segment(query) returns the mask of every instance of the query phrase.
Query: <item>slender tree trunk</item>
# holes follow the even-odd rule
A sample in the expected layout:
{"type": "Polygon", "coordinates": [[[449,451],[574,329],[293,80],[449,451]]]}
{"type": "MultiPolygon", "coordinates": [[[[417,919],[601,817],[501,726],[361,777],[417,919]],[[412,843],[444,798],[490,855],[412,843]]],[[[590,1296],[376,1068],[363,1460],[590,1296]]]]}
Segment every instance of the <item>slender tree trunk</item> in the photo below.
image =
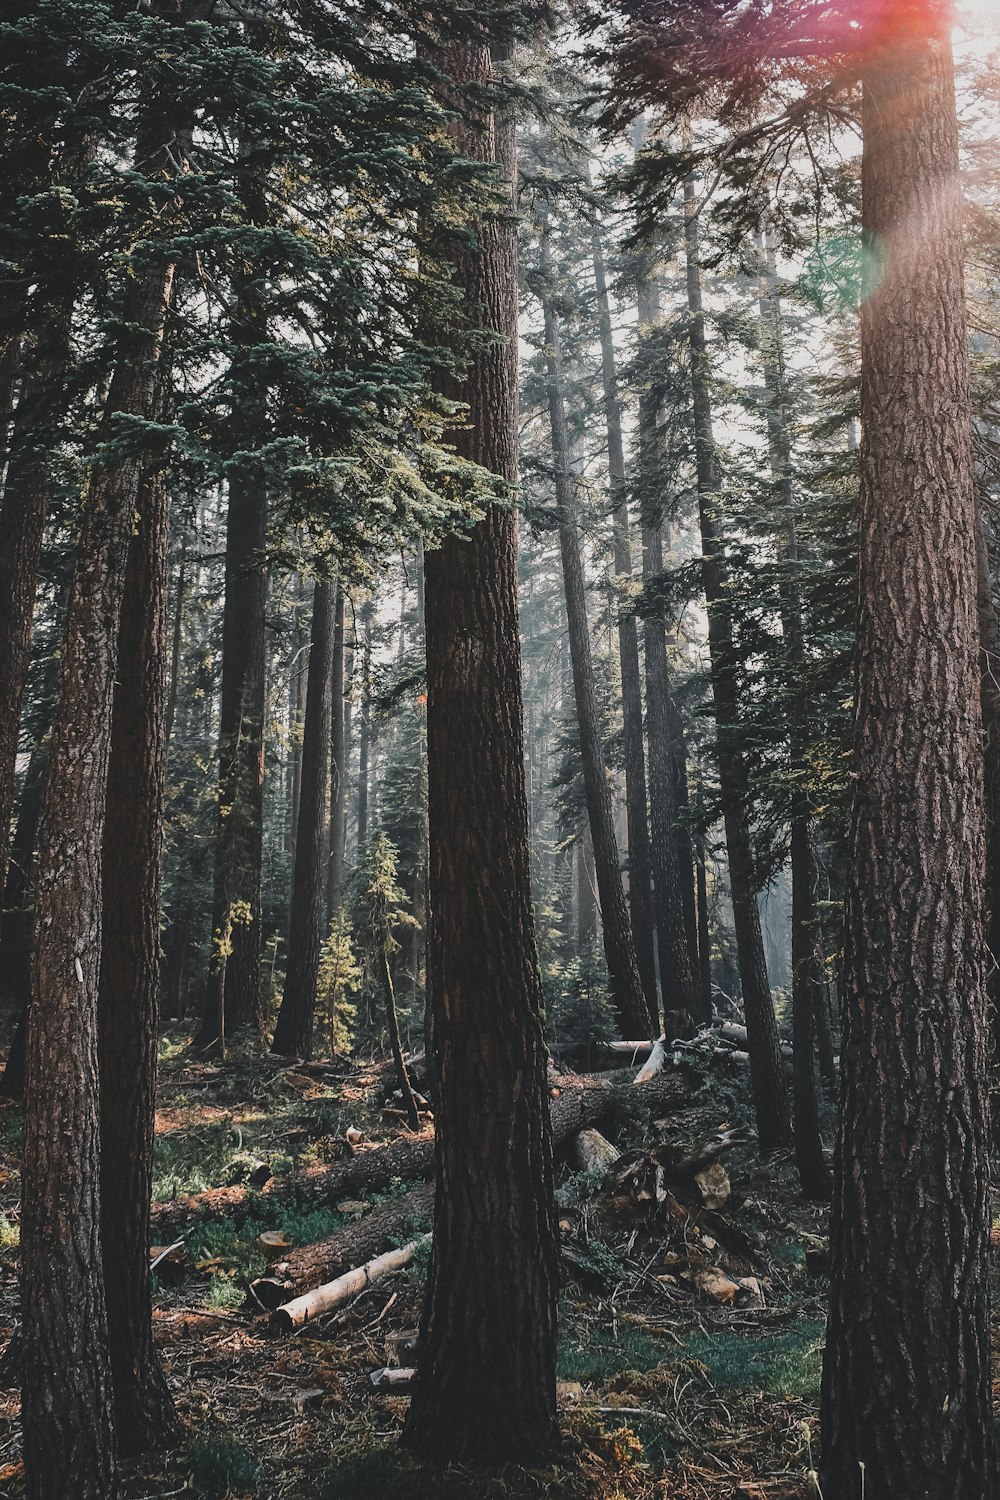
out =
{"type": "Polygon", "coordinates": [[[118,1451],[128,1457],[148,1450],[163,1438],[174,1423],[173,1403],[153,1343],[149,1248],[149,1231],[158,1028],[160,876],[166,745],[165,723],[168,502],[165,474],[151,471],[143,477],[137,500],[138,526],[130,548],[121,619],[108,777],[103,862],[103,919],[98,1013],[101,1155],[101,1233],[118,1451]]]}
{"type": "Polygon", "coordinates": [[[830,1312],[822,1383],[825,1500],[854,1500],[863,1462],[866,1500],[982,1500],[996,1492],[990,1383],[988,1046],[983,933],[984,831],[976,585],[976,531],[957,129],[948,17],[929,8],[912,12],[913,26],[871,38],[863,79],[862,217],[872,279],[862,306],[860,557],[854,799],[846,905],[841,1121],[836,1154],[830,1312]]]}
{"type": "Polygon", "coordinates": [[[710,373],[702,305],[699,234],[693,180],[687,179],[684,190],[689,342],[697,467],[697,481],[702,549],[702,576],[708,614],[709,651],[716,720],[718,760],[743,1003],[749,1039],[751,1081],[760,1146],[765,1150],[790,1143],[791,1123],[757,905],[754,861],[749,822],[750,791],[745,760],[739,744],[738,655],[734,640],[731,606],[727,591],[725,547],[719,531],[721,478],[713,430],[710,373]]]}
{"type": "Polygon", "coordinates": [[[286,848],[291,857],[293,866],[296,852],[301,788],[303,746],[302,741],[306,699],[308,634],[303,625],[303,608],[307,599],[301,576],[296,574],[294,580],[296,599],[293,609],[293,639],[294,647],[289,676],[288,693],[288,718],[290,749],[289,780],[289,818],[286,848]]]}
{"type": "Polygon", "coordinates": [[[395,993],[390,964],[383,948],[380,954],[381,975],[384,989],[387,1027],[397,1080],[401,1092],[409,1126],[414,1132],[420,1129],[419,1115],[403,1053],[398,1022],[395,993]]]}
{"type": "MultiPolygon", "coordinates": [[[[816,874],[812,835],[812,813],[806,779],[808,772],[809,725],[801,681],[791,680],[789,720],[790,821],[792,918],[793,1114],[796,1163],[803,1195],[826,1202],[831,1195],[831,1183],[820,1136],[815,1066],[816,1043],[820,1018],[825,1007],[815,895],[816,874]]],[[[781,523],[781,549],[785,573],[780,586],[783,637],[790,677],[801,678],[806,658],[804,625],[797,571],[799,555],[781,308],[773,255],[764,239],[757,244],[763,261],[758,278],[762,360],[767,401],[766,416],[770,465],[781,523]]]]}
{"type": "Polygon", "coordinates": [[[329,829],[329,870],[327,900],[328,915],[331,922],[343,901],[346,768],[345,755],[345,597],[342,584],[337,583],[332,665],[330,824],[329,829]]]}
{"type": "MultiPolygon", "coordinates": [[[[508,506],[494,506],[468,536],[450,538],[426,557],[425,602],[427,649],[431,929],[430,962],[438,1084],[435,1115],[437,1181],[433,1248],[420,1341],[421,1365],[402,1440],[423,1457],[437,1461],[534,1463],[548,1456],[558,1440],[555,1405],[555,1346],[558,1263],[540,982],[532,916],[517,593],[517,520],[508,506]]],[[[508,487],[517,483],[517,242],[512,213],[481,222],[477,247],[456,252],[456,277],[471,315],[502,336],[475,346],[464,379],[448,386],[451,397],[469,401],[469,427],[456,435],[463,455],[482,464],[508,487]]],[[[455,130],[464,153],[497,165],[513,186],[515,159],[513,120],[500,114],[479,122],[468,103],[455,130]]],[[[488,47],[455,44],[442,57],[443,70],[460,84],[486,84],[493,75],[488,47]]]]}
{"type": "MultiPolygon", "coordinates": [[[[637,622],[627,598],[619,598],[617,624],[622,693],[628,846],[629,908],[638,969],[648,1009],[655,1017],[659,1011],[655,964],[650,839],[647,814],[642,695],[637,622]]],[[[592,231],[592,255],[596,289],[608,447],[610,488],[613,504],[614,573],[627,593],[632,574],[624,447],[615,349],[599,225],[592,231]]],[[[664,996],[664,1008],[671,1008],[664,996]]]]}
{"type": "MultiPolygon", "coordinates": [[[[224,1045],[226,1037],[245,1027],[262,1028],[261,956],[264,748],[266,685],[267,520],[268,506],[267,477],[263,466],[252,451],[243,453],[229,471],[219,747],[219,794],[213,896],[213,943],[199,1045],[224,1045]]],[[[264,439],[268,429],[266,397],[251,351],[267,334],[265,310],[261,307],[252,264],[248,260],[236,265],[232,335],[234,350],[232,365],[233,418],[250,451],[264,439]]],[[[251,163],[252,142],[241,142],[241,196],[247,220],[254,225],[267,221],[263,182],[251,163]]]]}
{"type": "MultiPolygon", "coordinates": [[[[593,844],[605,952],[610,976],[612,996],[623,1038],[630,1038],[660,1031],[656,1012],[647,1003],[639,973],[622,877],[610,782],[605,765],[595,690],[590,629],[587,614],[585,578],[580,550],[575,484],[570,469],[564,404],[559,325],[549,294],[543,298],[550,421],[560,544],[577,720],[589,823],[593,844]]],[[[547,233],[543,238],[543,263],[548,264],[547,233]]]]}
{"type": "Polygon", "coordinates": [[[181,537],[181,552],[178,570],[171,637],[170,664],[165,726],[165,753],[169,754],[169,750],[172,738],[180,683],[181,657],[184,629],[184,613],[187,585],[187,531],[181,537]]]}
{"type": "Polygon", "coordinates": [[[599,917],[593,856],[593,849],[588,822],[584,828],[576,845],[577,893],[577,948],[580,953],[587,948],[596,936],[599,917]]]}
{"type": "Polygon", "coordinates": [[[289,964],[271,1050],[280,1054],[311,1057],[313,1021],[320,956],[323,941],[326,886],[329,868],[329,791],[336,583],[324,577],[315,584],[303,744],[302,782],[289,935],[289,964]]]}
{"type": "Polygon", "coordinates": [[[357,848],[360,856],[368,837],[369,821],[369,789],[371,746],[371,675],[373,604],[370,600],[362,609],[363,637],[360,718],[357,814],[357,848]]]}
{"type": "Polygon", "coordinates": [[[698,837],[696,860],[699,972],[704,1013],[710,1020],[713,1013],[711,958],[711,943],[708,906],[706,856],[704,834],[698,837]]]}
{"type": "MultiPolygon", "coordinates": [[[[101,1247],[97,1011],[102,932],[102,851],[111,731],[110,711],[118,659],[118,628],[139,478],[139,459],[93,468],[71,593],[37,858],[36,921],[26,1060],[26,1098],[22,1226],[23,1375],[22,1398],[25,1461],[30,1500],[108,1500],[117,1493],[111,1376],[101,1247]]],[[[122,415],[151,417],[159,350],[173,269],[156,265],[132,279],[126,297],[123,340],[105,407],[104,436],[113,434],[122,415]]]]}
{"type": "MultiPolygon", "coordinates": [[[[666,634],[662,620],[650,615],[644,622],[652,844],[659,965],[665,1012],[686,1014],[696,1020],[708,1019],[692,965],[686,929],[676,833],[677,816],[670,711],[672,696],[666,650],[666,634]]],[[[660,531],[643,530],[643,572],[649,579],[663,572],[663,564],[660,531]]]]}

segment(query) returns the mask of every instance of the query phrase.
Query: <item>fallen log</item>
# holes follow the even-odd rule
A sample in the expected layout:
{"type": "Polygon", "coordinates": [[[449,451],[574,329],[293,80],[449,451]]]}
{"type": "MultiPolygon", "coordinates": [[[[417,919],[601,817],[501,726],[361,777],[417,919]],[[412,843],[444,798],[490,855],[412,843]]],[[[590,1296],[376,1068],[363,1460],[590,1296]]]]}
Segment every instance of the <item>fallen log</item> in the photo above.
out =
{"type": "Polygon", "coordinates": [[[621,1152],[595,1129],[589,1128],[579,1132],[573,1141],[571,1153],[573,1164],[581,1171],[605,1171],[619,1159],[621,1152]]]}
{"type": "Polygon", "coordinates": [[[432,1216],[434,1195],[432,1186],[422,1186],[383,1205],[321,1240],[292,1251],[268,1275],[251,1282],[251,1295],[261,1307],[271,1311],[311,1288],[329,1281],[350,1268],[371,1260],[396,1238],[400,1237],[414,1221],[429,1221],[432,1216]]]}
{"type": "MultiPolygon", "coordinates": [[[[315,1207],[349,1197],[384,1191],[395,1177],[405,1181],[429,1180],[435,1168],[433,1135],[403,1136],[387,1145],[359,1152],[339,1162],[272,1179],[260,1191],[241,1186],[215,1189],[151,1206],[152,1238],[162,1244],[194,1216],[204,1219],[231,1217],[239,1224],[254,1215],[274,1220],[283,1210],[315,1207]]],[[[668,1113],[684,1107],[696,1086],[696,1075],[688,1069],[671,1067],[638,1087],[633,1087],[633,1074],[627,1069],[592,1075],[563,1075],[550,1079],[550,1113],[554,1146],[561,1148],[582,1129],[608,1120],[643,1117],[647,1113],[668,1113]]]]}
{"type": "Polygon", "coordinates": [[[663,1071],[666,1060],[666,1037],[662,1034],[655,1042],[645,1063],[633,1080],[634,1085],[644,1084],[663,1071]]]}
{"type": "Polygon", "coordinates": [[[299,1297],[276,1309],[271,1315],[271,1327],[276,1332],[290,1332],[344,1305],[376,1281],[397,1270],[403,1269],[413,1262],[419,1250],[431,1240],[428,1233],[398,1249],[390,1251],[299,1297]]]}
{"type": "Polygon", "coordinates": [[[434,1148],[433,1135],[402,1137],[384,1146],[358,1152],[338,1162],[269,1180],[260,1191],[243,1186],[220,1188],[151,1205],[151,1230],[154,1240],[162,1241],[193,1217],[210,1220],[231,1216],[238,1225],[255,1214],[272,1219],[283,1210],[299,1210],[328,1204],[342,1198],[384,1191],[395,1177],[410,1181],[433,1174],[434,1148]]]}

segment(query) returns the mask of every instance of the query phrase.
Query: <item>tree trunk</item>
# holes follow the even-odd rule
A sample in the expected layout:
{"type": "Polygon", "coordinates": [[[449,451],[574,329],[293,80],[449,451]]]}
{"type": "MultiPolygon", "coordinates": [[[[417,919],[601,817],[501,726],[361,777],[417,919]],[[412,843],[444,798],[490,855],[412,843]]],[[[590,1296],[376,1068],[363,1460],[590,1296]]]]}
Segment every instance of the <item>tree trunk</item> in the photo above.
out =
{"type": "Polygon", "coordinates": [[[328,918],[332,922],[343,901],[346,769],[345,756],[345,597],[342,584],[337,583],[332,664],[330,825],[329,830],[330,849],[327,900],[328,918]]]}
{"type": "Polygon", "coordinates": [[[825,1500],[851,1500],[859,1493],[858,1465],[864,1463],[866,1500],[980,1500],[996,1492],[990,1382],[988,1057],[983,932],[984,831],[976,592],[976,529],[956,111],[947,15],[926,8],[918,26],[872,39],[863,78],[862,216],[871,279],[862,308],[860,567],[854,798],[846,904],[842,1094],[831,1233],[832,1281],[822,1398],[825,1500]]]}
{"type": "MultiPolygon", "coordinates": [[[[660,1030],[656,1013],[647,1002],[641,983],[625,895],[614,818],[611,787],[605,764],[595,690],[591,638],[587,612],[585,579],[580,547],[575,487],[569,464],[558,322],[549,293],[543,299],[549,408],[559,534],[577,721],[589,824],[592,838],[605,953],[610,977],[612,997],[623,1037],[638,1036],[651,1029],[654,1034],[660,1030]]],[[[547,230],[543,234],[543,265],[550,266],[547,230]]]]}
{"type": "MultiPolygon", "coordinates": [[[[711,1020],[711,1008],[706,1006],[692,966],[685,917],[676,833],[677,817],[670,711],[672,697],[666,648],[666,633],[662,619],[650,615],[644,622],[651,821],[657,941],[664,1012],[685,1012],[696,1020],[711,1020]]],[[[653,578],[664,571],[660,530],[643,530],[643,565],[645,577],[653,578]]]]}
{"type": "MultiPolygon", "coordinates": [[[[268,428],[266,395],[251,351],[266,337],[266,314],[253,287],[254,267],[246,260],[234,269],[235,301],[231,334],[234,347],[232,366],[233,418],[247,450],[229,470],[219,747],[219,793],[213,897],[213,944],[199,1044],[224,1046],[225,1038],[245,1027],[262,1028],[261,961],[261,884],[262,880],[267,571],[266,560],[268,500],[266,471],[252,450],[265,439],[268,428]]],[[[248,169],[239,184],[244,211],[250,224],[266,222],[263,183],[248,169]]],[[[244,141],[240,156],[250,154],[244,141]]]]}
{"type": "Polygon", "coordinates": [[[779,546],[785,570],[779,587],[782,628],[790,681],[789,731],[791,899],[791,990],[793,1025],[793,1109],[795,1156],[802,1192],[806,1197],[827,1201],[832,1190],[819,1128],[815,1059],[819,1019],[825,1006],[815,894],[816,874],[812,835],[812,812],[806,782],[808,771],[809,727],[801,677],[806,658],[803,616],[797,570],[799,558],[781,307],[773,254],[764,238],[757,243],[763,262],[758,277],[769,457],[781,530],[779,546]]]}
{"type": "Polygon", "coordinates": [[[380,956],[381,975],[385,994],[386,1018],[396,1077],[411,1130],[420,1131],[419,1115],[403,1053],[399,1030],[394,987],[388,958],[383,947],[380,956]]]}
{"type": "Polygon", "coordinates": [[[576,845],[577,905],[577,952],[583,952],[593,940],[597,931],[598,917],[592,842],[588,823],[582,831],[576,845]]]}
{"type": "Polygon", "coordinates": [[[0,507],[0,704],[4,704],[0,719],[0,889],[4,884],[7,868],[22,701],[30,653],[37,576],[49,499],[51,457],[57,438],[54,430],[68,398],[66,389],[70,356],[70,312],[66,306],[45,307],[36,344],[22,359],[22,388],[15,415],[10,454],[0,507]]]}
{"type": "Polygon", "coordinates": [[[980,503],[977,507],[976,541],[977,545],[978,614],[980,634],[980,693],[983,724],[985,809],[986,815],[986,905],[987,979],[991,1010],[994,1053],[1000,1036],[1000,631],[992,589],[990,550],[980,503]]]}
{"type": "Polygon", "coordinates": [[[302,780],[289,935],[289,961],[283,996],[271,1050],[280,1054],[310,1057],[319,963],[324,933],[324,915],[329,859],[329,791],[336,583],[328,579],[319,579],[315,584],[303,743],[302,780]]]}
{"type": "MultiPolygon", "coordinates": [[[[420,1339],[421,1364],[402,1440],[426,1460],[489,1463],[544,1461],[556,1444],[555,1351],[558,1262],[540,981],[532,916],[518,610],[516,515],[506,506],[492,506],[468,536],[451,537],[425,558],[431,929],[430,962],[437,1072],[434,1242],[420,1339]]],[[[474,345],[463,380],[448,383],[450,396],[468,402],[468,427],[455,435],[459,451],[497,476],[504,493],[517,483],[517,239],[513,213],[481,221],[477,246],[455,251],[455,271],[472,321],[497,330],[501,338],[474,345]]],[[[503,114],[474,118],[482,103],[466,99],[456,134],[464,154],[496,165],[512,187],[516,170],[513,120],[503,114]]],[[[449,46],[440,62],[457,86],[486,84],[494,75],[487,45],[449,46]]]]}
{"type": "Polygon", "coordinates": [[[369,787],[371,744],[371,675],[373,602],[369,600],[362,609],[363,637],[361,684],[357,818],[357,849],[359,857],[367,841],[369,821],[369,787]]]}
{"type": "Polygon", "coordinates": [[[144,1452],[161,1441],[174,1422],[173,1403],[153,1344],[149,1250],[149,1230],[158,1027],[160,873],[164,800],[168,498],[164,473],[147,472],[137,496],[138,527],[130,548],[121,619],[108,777],[103,865],[103,915],[98,1017],[101,1154],[101,1233],[118,1450],[127,1457],[144,1452]]]}
{"type": "Polygon", "coordinates": [[[711,1018],[713,1010],[711,959],[711,939],[709,922],[706,856],[704,834],[699,834],[697,846],[696,866],[698,917],[698,938],[699,972],[703,1003],[706,1015],[711,1018]]]}
{"type": "MultiPolygon", "coordinates": [[[[25,1463],[31,1500],[107,1500],[116,1493],[111,1375],[101,1249],[97,1044],[97,1009],[102,927],[102,849],[119,622],[139,477],[139,459],[127,458],[110,467],[94,465],[69,607],[37,859],[36,922],[26,1060],[26,1102],[21,1239],[24,1350],[22,1396],[25,1463]]],[[[121,415],[151,417],[158,356],[173,269],[156,265],[131,281],[125,300],[123,340],[105,408],[104,437],[112,435],[121,415]]]]}
{"type": "MultiPolygon", "coordinates": [[[[617,622],[622,694],[628,847],[629,909],[639,975],[649,1011],[654,1018],[659,1012],[655,969],[650,837],[648,828],[641,681],[636,617],[627,598],[619,598],[617,622]]],[[[627,593],[632,574],[624,447],[615,350],[599,225],[592,230],[592,253],[596,290],[608,447],[608,463],[613,512],[614,572],[627,593]]]]}
{"type": "Polygon", "coordinates": [[[721,478],[713,430],[710,373],[702,305],[699,234],[693,181],[688,177],[684,189],[689,344],[697,469],[697,482],[702,549],[702,576],[707,608],[710,664],[715,709],[720,786],[726,833],[735,932],[745,1015],[750,1036],[751,1080],[760,1146],[764,1150],[789,1144],[791,1125],[772,999],[769,988],[756,894],[755,870],[749,822],[750,791],[745,760],[739,742],[738,661],[726,575],[725,547],[719,531],[721,478]]]}

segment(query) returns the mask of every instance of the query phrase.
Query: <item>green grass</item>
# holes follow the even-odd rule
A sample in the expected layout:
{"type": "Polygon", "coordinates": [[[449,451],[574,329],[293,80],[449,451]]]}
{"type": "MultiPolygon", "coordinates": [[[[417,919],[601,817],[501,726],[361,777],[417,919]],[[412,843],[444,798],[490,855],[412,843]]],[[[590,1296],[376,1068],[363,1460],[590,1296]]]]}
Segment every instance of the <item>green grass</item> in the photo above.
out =
{"type": "Polygon", "coordinates": [[[245,1443],[225,1432],[205,1433],[193,1441],[189,1451],[190,1480],[193,1492],[207,1500],[221,1500],[230,1496],[253,1496],[258,1494],[263,1477],[261,1467],[252,1451],[245,1443]]]}
{"type": "Polygon", "coordinates": [[[622,1323],[615,1328],[592,1324],[584,1326],[569,1325],[564,1318],[557,1358],[557,1374],[560,1379],[599,1384],[626,1370],[647,1371],[663,1363],[667,1350],[647,1334],[631,1325],[622,1323]]]}
{"type": "Polygon", "coordinates": [[[693,1336],[686,1344],[683,1354],[705,1366],[708,1380],[719,1393],[754,1390],[779,1398],[818,1399],[822,1362],[822,1349],[825,1331],[823,1323],[815,1320],[804,1320],[781,1334],[770,1336],[754,1336],[732,1333],[693,1336]]]}

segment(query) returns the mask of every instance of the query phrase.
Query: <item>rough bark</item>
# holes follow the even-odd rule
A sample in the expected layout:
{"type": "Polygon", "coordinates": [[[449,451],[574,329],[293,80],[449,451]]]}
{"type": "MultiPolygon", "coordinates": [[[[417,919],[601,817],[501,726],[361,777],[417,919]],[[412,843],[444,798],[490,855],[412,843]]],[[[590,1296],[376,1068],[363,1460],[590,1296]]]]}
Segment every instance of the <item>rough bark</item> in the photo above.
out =
{"type": "Polygon", "coordinates": [[[6,878],[22,700],[30,653],[38,566],[40,560],[49,496],[51,455],[55,440],[53,429],[64,407],[70,357],[68,307],[59,305],[44,307],[37,339],[22,360],[22,386],[14,421],[10,453],[0,506],[0,704],[4,705],[0,718],[0,888],[6,878]]]}
{"type": "Polygon", "coordinates": [[[98,1008],[101,1156],[101,1233],[118,1453],[130,1457],[157,1445],[174,1423],[173,1403],[153,1344],[149,1250],[149,1224],[155,1104],[159,970],[159,905],[165,765],[166,620],[168,501],[165,474],[154,471],[143,477],[136,503],[138,524],[130,548],[121,619],[106,802],[101,963],[98,1008]]]}
{"type": "Polygon", "coordinates": [[[765,1150],[790,1143],[791,1124],[756,898],[756,882],[749,822],[750,790],[745,759],[740,744],[739,663],[727,586],[725,549],[720,530],[721,478],[713,429],[710,369],[702,303],[699,235],[694,182],[688,177],[684,190],[689,350],[696,453],[697,483],[702,552],[702,578],[707,607],[710,665],[715,712],[720,788],[726,834],[735,930],[745,1017],[750,1035],[751,1081],[760,1146],[765,1150]]]}
{"type": "MultiPolygon", "coordinates": [[[[436,1076],[436,1192],[433,1247],[421,1334],[421,1365],[402,1440],[422,1457],[436,1461],[531,1462],[548,1457],[558,1440],[555,1405],[555,1348],[558,1260],[540,987],[532,914],[518,613],[517,518],[507,506],[493,506],[468,537],[451,537],[425,559],[431,931],[429,961],[433,999],[436,1076]]],[[[458,450],[497,476],[505,491],[517,483],[517,237],[511,207],[478,224],[478,246],[455,251],[455,271],[471,324],[495,329],[500,338],[476,347],[452,396],[468,403],[468,427],[455,434],[458,450]]],[[[513,119],[467,101],[455,134],[465,154],[496,166],[512,192],[516,168],[513,119]]],[[[487,84],[495,77],[488,47],[472,43],[447,47],[440,63],[457,87],[487,84]]]]}
{"type": "MultiPolygon", "coordinates": [[[[139,475],[139,459],[130,458],[93,469],[70,600],[37,858],[36,921],[26,1059],[26,1102],[21,1241],[24,1354],[22,1397],[26,1472],[32,1500],[105,1500],[116,1493],[111,1376],[101,1254],[97,1044],[97,1003],[101,945],[102,847],[119,621],[139,475]]],[[[156,364],[173,269],[156,265],[131,282],[124,317],[129,339],[116,364],[105,409],[104,434],[110,437],[121,414],[151,416],[156,364]]]]}
{"type": "Polygon", "coordinates": [[[992,589],[989,547],[981,505],[977,518],[977,597],[980,638],[980,693],[983,724],[985,811],[986,815],[986,882],[988,990],[992,1008],[993,1047],[995,1052],[1000,1028],[1000,630],[992,589]]]}
{"type": "MultiPolygon", "coordinates": [[[[612,999],[623,1037],[659,1032],[658,1016],[647,1000],[639,972],[623,884],[610,781],[605,764],[596,698],[585,580],[580,545],[575,485],[570,467],[564,398],[559,325],[551,294],[543,296],[549,410],[559,536],[577,722],[588,818],[593,848],[604,945],[610,979],[612,999]]],[[[543,233],[543,264],[548,261],[547,231],[543,233]]]]}
{"type": "Polygon", "coordinates": [[[983,908],[984,831],[976,589],[976,531],[956,111],[947,17],[926,7],[906,13],[914,25],[873,39],[863,75],[862,213],[871,284],[862,306],[860,557],[854,800],[846,899],[842,1094],[831,1239],[831,1299],[823,1383],[823,1491],[828,1500],[851,1500],[859,1493],[858,1464],[865,1463],[865,1500],[980,1500],[995,1492],[988,1293],[989,1162],[983,908]]]}
{"type": "Polygon", "coordinates": [[[319,963],[324,934],[324,917],[329,860],[329,783],[333,677],[332,672],[336,585],[332,580],[320,579],[315,584],[303,743],[302,776],[289,934],[289,960],[284,990],[271,1049],[280,1054],[310,1058],[319,963]]]}
{"type": "Polygon", "coordinates": [[[655,966],[650,841],[647,812],[642,693],[636,616],[630,608],[627,593],[632,575],[624,445],[616,357],[600,228],[596,222],[592,232],[592,256],[596,289],[603,386],[608,443],[608,468],[613,508],[613,559],[615,574],[627,597],[619,598],[617,625],[622,692],[623,734],[628,844],[629,912],[639,974],[648,1009],[655,1018],[659,1013],[655,966]]]}

